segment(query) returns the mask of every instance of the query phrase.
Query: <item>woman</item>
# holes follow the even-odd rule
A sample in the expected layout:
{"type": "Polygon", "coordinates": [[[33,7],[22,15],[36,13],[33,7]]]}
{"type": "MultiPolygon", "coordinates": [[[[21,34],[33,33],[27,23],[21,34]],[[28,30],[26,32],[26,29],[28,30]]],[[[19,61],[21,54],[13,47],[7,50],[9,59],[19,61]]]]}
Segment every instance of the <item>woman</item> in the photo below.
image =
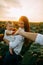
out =
{"type": "MultiPolygon", "coordinates": [[[[9,48],[13,49],[13,51],[8,52],[5,57],[4,60],[4,65],[12,65],[13,62],[15,65],[19,64],[18,63],[18,57],[21,51],[24,41],[24,37],[20,35],[15,35],[15,40],[14,41],[9,43],[9,48]]],[[[22,31],[26,30],[24,31],[29,32],[29,23],[27,17],[23,16],[21,16],[19,20],[19,24],[17,25],[19,25],[19,29],[22,29],[22,31]]],[[[25,45],[27,45],[28,41],[29,40],[25,38],[25,45]]]]}
{"type": "MultiPolygon", "coordinates": [[[[30,30],[29,21],[27,17],[25,16],[21,16],[19,20],[21,23],[23,20],[24,24],[24,28],[25,32],[29,32],[30,30]]],[[[26,37],[25,40],[24,45],[27,46],[28,46],[29,41],[26,37]]],[[[20,30],[20,29],[19,28],[19,30],[20,30]]]]}

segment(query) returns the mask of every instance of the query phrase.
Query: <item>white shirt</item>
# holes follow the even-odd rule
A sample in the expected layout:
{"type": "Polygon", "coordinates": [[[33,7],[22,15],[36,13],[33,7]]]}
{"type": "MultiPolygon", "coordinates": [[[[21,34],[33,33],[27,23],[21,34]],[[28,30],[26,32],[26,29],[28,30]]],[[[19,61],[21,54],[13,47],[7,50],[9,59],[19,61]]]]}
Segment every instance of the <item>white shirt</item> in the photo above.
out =
{"type": "MultiPolygon", "coordinates": [[[[13,48],[14,51],[18,56],[22,48],[24,41],[24,37],[20,35],[15,35],[15,40],[14,41],[9,43],[9,47],[12,48],[13,48]]],[[[24,30],[23,29],[23,31],[24,31],[24,30]]]]}
{"type": "Polygon", "coordinates": [[[6,39],[11,42],[12,41],[14,41],[14,35],[8,35],[10,36],[6,35],[6,33],[7,31],[11,33],[14,31],[9,30],[5,30],[4,37],[4,39],[6,39]]]}
{"type": "Polygon", "coordinates": [[[35,43],[40,43],[38,44],[43,45],[43,35],[42,34],[38,34],[36,38],[35,43]]]}

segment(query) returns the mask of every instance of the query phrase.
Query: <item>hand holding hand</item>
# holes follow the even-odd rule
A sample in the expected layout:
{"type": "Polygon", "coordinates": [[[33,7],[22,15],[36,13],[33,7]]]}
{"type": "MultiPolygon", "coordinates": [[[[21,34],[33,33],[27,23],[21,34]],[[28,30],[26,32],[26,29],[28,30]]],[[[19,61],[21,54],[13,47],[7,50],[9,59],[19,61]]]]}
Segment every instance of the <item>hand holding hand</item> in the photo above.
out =
{"type": "Polygon", "coordinates": [[[23,33],[24,31],[24,30],[20,28],[16,31],[15,35],[23,33]]]}

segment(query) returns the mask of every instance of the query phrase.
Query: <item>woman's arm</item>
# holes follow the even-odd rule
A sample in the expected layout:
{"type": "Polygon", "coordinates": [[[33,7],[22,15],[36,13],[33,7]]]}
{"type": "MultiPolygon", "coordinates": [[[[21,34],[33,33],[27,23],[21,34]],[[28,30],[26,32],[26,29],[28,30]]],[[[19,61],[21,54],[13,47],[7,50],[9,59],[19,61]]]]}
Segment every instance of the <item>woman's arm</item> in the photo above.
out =
{"type": "Polygon", "coordinates": [[[38,44],[43,45],[43,35],[38,33],[27,32],[23,31],[21,29],[17,31],[16,34],[19,34],[25,37],[26,38],[27,38],[35,42],[36,43],[40,43],[38,44]]]}
{"type": "Polygon", "coordinates": [[[34,33],[28,32],[19,32],[19,34],[33,41],[35,41],[36,37],[37,37],[38,33],[34,33]]]}
{"type": "Polygon", "coordinates": [[[35,41],[36,37],[37,37],[38,33],[26,32],[21,29],[20,29],[14,34],[19,34],[25,37],[26,38],[31,39],[29,40],[35,41]]]}

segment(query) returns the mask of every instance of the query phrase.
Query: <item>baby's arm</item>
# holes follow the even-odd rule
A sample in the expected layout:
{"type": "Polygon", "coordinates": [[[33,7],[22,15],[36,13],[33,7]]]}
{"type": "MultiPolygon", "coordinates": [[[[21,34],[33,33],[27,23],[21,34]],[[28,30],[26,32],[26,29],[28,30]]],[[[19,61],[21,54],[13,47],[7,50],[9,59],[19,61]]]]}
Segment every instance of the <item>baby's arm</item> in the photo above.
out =
{"type": "Polygon", "coordinates": [[[12,56],[13,54],[12,48],[9,48],[9,51],[12,56]]]}
{"type": "Polygon", "coordinates": [[[9,32],[8,30],[6,33],[6,35],[10,36],[8,35],[14,35],[15,33],[15,31],[10,32],[12,31],[9,32]]]}
{"type": "Polygon", "coordinates": [[[10,31],[11,32],[7,31],[6,30],[6,35],[12,35],[12,32],[10,31]]]}

